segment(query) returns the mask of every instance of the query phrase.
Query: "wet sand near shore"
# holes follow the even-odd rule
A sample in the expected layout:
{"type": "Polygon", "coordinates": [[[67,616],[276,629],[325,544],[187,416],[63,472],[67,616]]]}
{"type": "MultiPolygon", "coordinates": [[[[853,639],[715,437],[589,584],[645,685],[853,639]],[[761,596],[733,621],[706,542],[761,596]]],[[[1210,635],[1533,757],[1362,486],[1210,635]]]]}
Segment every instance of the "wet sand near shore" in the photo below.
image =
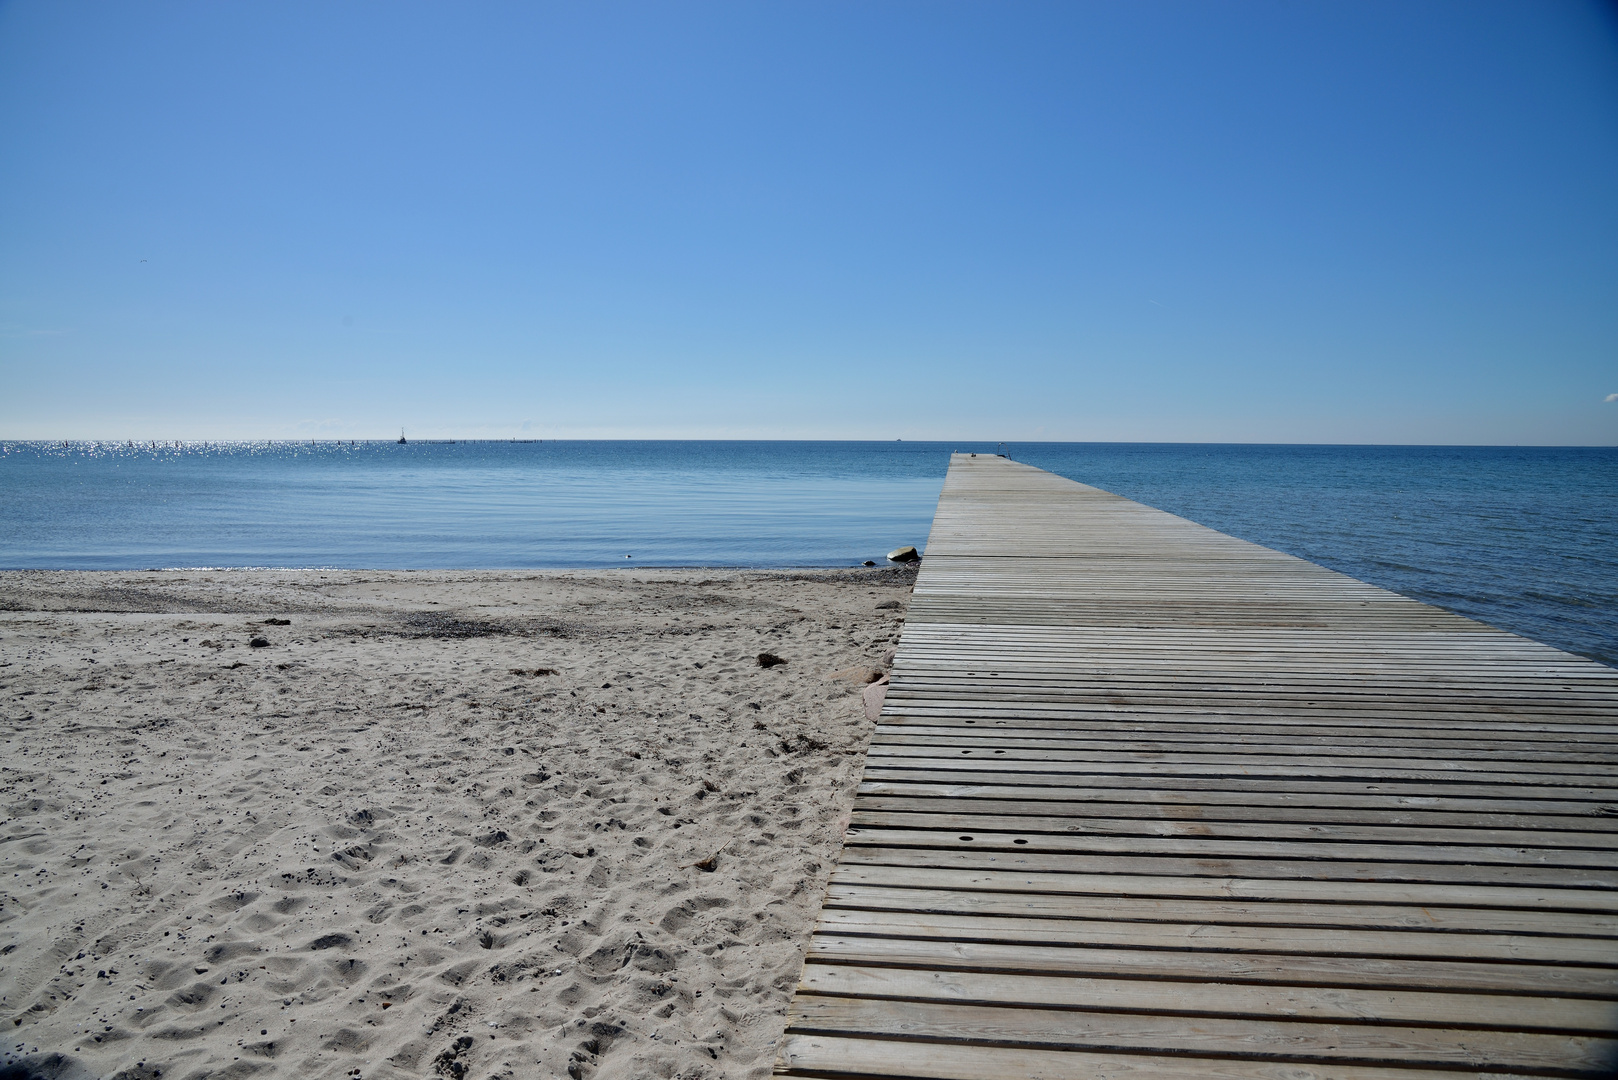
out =
{"type": "Polygon", "coordinates": [[[754,1077],[767,1075],[870,736],[859,693],[896,642],[914,571],[888,568],[850,571],[307,572],[0,573],[0,987],[1,1061],[42,1075],[150,1080],[256,1077],[754,1077]]]}

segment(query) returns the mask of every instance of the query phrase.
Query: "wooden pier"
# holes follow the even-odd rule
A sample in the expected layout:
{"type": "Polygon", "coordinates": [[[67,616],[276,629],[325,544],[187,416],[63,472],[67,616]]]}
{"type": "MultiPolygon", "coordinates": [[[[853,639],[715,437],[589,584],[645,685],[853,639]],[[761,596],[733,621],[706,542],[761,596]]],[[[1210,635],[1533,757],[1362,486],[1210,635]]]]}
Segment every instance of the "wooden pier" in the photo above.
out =
{"type": "Polygon", "coordinates": [[[1614,1076],[1618,1060],[1618,671],[1031,467],[990,456],[953,456],[848,833],[791,1009],[776,1074],[797,1077],[1307,1079],[1614,1076]]]}

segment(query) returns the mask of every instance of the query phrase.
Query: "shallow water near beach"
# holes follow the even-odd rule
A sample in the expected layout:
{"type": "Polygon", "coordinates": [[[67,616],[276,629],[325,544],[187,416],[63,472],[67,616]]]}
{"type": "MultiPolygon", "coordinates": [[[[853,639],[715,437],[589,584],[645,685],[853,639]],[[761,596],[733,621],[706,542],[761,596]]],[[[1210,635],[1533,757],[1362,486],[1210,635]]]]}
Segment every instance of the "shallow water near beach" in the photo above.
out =
{"type": "Polygon", "coordinates": [[[186,567],[503,568],[649,565],[778,567],[852,565],[908,543],[923,547],[950,451],[1005,452],[1015,458],[1610,664],[1618,663],[1618,449],[979,443],[725,442],[564,442],[128,444],[0,444],[0,568],[119,569],[186,567]]]}

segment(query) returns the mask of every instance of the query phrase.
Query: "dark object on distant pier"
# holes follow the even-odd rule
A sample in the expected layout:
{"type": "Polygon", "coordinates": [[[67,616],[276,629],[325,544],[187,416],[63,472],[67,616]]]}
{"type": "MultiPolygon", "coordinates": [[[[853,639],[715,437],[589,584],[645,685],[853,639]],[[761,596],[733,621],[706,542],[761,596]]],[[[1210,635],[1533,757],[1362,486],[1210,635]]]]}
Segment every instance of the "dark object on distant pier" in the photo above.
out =
{"type": "Polygon", "coordinates": [[[766,652],[761,652],[757,657],[757,661],[760,667],[764,668],[768,668],[787,663],[785,659],[772,653],[766,652]]]}
{"type": "Polygon", "coordinates": [[[872,560],[866,560],[861,564],[866,567],[872,567],[877,564],[872,560]]]}
{"type": "Polygon", "coordinates": [[[915,547],[911,546],[904,546],[888,553],[887,558],[890,562],[906,563],[920,560],[920,556],[915,547]]]}
{"type": "Polygon", "coordinates": [[[267,639],[260,637],[255,637],[250,640],[249,644],[251,648],[258,648],[269,647],[271,643],[267,639]]]}
{"type": "Polygon", "coordinates": [[[282,618],[276,618],[272,617],[264,621],[264,625],[283,626],[291,625],[291,620],[282,618]]]}

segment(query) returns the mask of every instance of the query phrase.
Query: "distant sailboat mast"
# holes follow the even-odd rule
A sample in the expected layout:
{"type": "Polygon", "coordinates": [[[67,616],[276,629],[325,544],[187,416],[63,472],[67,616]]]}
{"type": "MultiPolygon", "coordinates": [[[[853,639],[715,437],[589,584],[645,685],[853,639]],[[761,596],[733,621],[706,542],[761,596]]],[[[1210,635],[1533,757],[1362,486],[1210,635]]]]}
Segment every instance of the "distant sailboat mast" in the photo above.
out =
{"type": "Polygon", "coordinates": [[[405,433],[403,428],[401,428],[401,433],[400,437],[396,443],[400,445],[404,445],[408,442],[405,437],[405,433]]]}

